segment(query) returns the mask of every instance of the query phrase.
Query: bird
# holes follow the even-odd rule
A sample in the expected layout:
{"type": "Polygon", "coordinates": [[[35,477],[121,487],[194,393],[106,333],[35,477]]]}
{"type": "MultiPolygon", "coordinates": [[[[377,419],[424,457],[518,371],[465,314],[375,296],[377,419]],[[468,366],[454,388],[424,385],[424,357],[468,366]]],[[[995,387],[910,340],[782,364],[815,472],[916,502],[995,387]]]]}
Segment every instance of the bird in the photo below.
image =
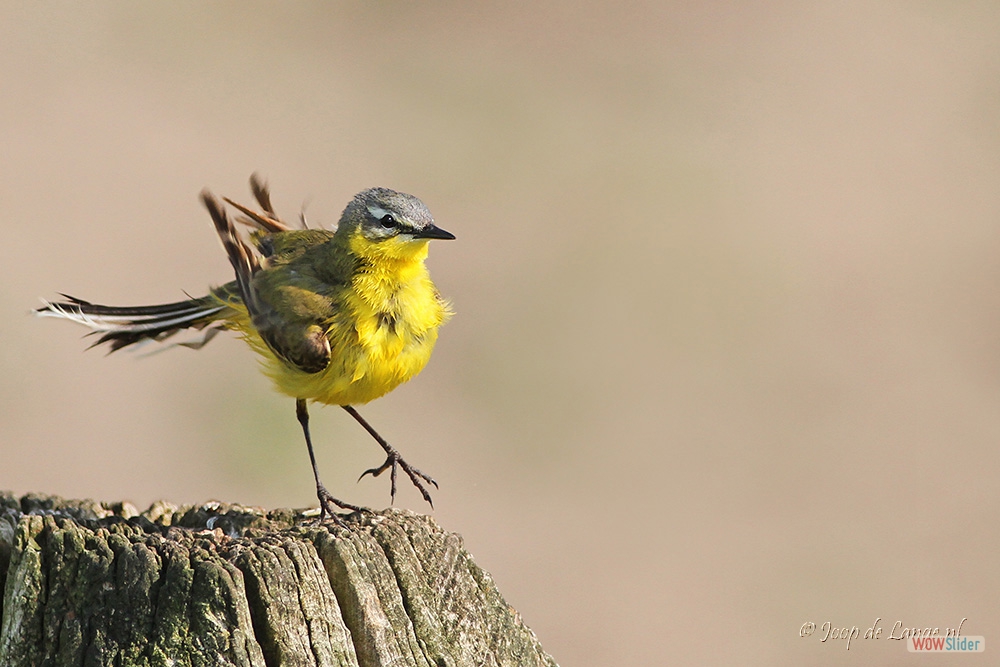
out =
{"type": "Polygon", "coordinates": [[[200,193],[235,274],[235,280],[209,290],[205,296],[159,305],[131,307],[104,306],[61,293],[62,301],[45,301],[35,312],[38,316],[61,318],[87,326],[98,337],[91,347],[107,344],[111,352],[152,341],[161,341],[183,330],[200,330],[202,338],[172,344],[197,349],[226,329],[238,333],[262,360],[262,369],[279,392],[295,399],[296,415],[306,442],[320,507],[319,520],[340,520],[338,510],[357,512],[365,509],[335,498],[321,482],[309,427],[308,402],[342,406],[376,441],[387,455],[382,465],[364,471],[358,479],[390,470],[390,502],[395,502],[397,470],[402,469],[429,505],[434,506],[427,485],[439,486],[431,476],[410,465],[353,407],[377,399],[418,374],[428,362],[442,325],[452,317],[451,305],[437,290],[425,265],[429,240],[455,240],[455,236],[437,226],[427,206],[415,196],[382,187],[363,189],[346,205],[335,230],[308,228],[303,214],[301,228],[293,228],[275,214],[267,183],[254,173],[249,183],[260,212],[223,197],[225,205],[206,188],[200,193]],[[237,223],[250,228],[247,241],[240,233],[237,223]],[[226,203],[242,215],[230,218],[226,203]]]}

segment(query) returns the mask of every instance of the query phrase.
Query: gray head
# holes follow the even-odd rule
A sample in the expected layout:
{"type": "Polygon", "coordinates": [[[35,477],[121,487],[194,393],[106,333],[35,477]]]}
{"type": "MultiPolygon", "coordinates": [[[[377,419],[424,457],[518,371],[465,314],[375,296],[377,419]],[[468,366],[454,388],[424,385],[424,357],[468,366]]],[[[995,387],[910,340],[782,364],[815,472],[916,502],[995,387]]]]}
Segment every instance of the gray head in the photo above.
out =
{"type": "Polygon", "coordinates": [[[365,238],[373,242],[378,242],[397,237],[401,240],[424,239],[455,239],[454,235],[435,226],[433,217],[424,203],[417,197],[385,188],[370,188],[357,194],[344,210],[338,225],[338,232],[348,234],[357,228],[365,238]]]}

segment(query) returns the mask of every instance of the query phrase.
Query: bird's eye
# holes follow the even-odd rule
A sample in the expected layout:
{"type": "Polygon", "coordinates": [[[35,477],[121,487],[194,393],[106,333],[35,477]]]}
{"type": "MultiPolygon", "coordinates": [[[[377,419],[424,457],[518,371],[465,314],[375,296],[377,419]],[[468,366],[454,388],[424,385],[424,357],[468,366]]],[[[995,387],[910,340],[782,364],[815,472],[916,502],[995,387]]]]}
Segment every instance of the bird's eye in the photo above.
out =
{"type": "Polygon", "coordinates": [[[397,227],[397,222],[394,216],[390,214],[384,214],[380,219],[380,223],[383,228],[390,229],[397,227]]]}

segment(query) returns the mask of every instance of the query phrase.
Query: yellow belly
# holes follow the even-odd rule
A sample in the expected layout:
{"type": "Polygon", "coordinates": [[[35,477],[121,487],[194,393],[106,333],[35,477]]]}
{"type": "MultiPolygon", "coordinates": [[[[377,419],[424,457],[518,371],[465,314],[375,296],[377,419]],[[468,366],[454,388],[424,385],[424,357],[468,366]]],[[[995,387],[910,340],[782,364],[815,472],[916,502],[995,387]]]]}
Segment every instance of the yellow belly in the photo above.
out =
{"type": "Polygon", "coordinates": [[[437,339],[437,328],[451,316],[448,306],[440,300],[430,280],[416,280],[393,292],[392,299],[372,299],[371,292],[354,289],[345,292],[339,308],[325,323],[331,353],[330,364],[320,372],[308,373],[288,364],[272,351],[253,328],[242,304],[229,304],[235,313],[227,318],[229,326],[241,332],[248,343],[262,358],[262,371],[272,379],[278,391],[293,397],[336,405],[362,404],[380,397],[418,374],[428,362],[437,339]]]}
{"type": "MultiPolygon", "coordinates": [[[[419,337],[412,334],[400,335],[384,326],[374,328],[370,340],[362,342],[351,332],[331,331],[331,360],[326,369],[317,373],[306,373],[288,365],[270,353],[265,363],[264,372],[272,378],[278,390],[292,397],[308,399],[328,404],[345,405],[366,403],[387,393],[420,372],[429,360],[437,338],[437,329],[429,330],[419,337]]],[[[368,323],[358,322],[362,329],[368,323]]]]}

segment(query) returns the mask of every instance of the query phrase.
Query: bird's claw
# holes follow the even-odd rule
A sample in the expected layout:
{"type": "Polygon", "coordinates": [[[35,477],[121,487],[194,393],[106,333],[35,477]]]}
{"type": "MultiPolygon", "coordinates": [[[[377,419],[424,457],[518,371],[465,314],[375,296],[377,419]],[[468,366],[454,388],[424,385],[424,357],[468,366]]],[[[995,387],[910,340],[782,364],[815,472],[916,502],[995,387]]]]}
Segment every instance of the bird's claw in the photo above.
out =
{"type": "Polygon", "coordinates": [[[329,519],[339,526],[344,526],[343,517],[337,512],[337,508],[348,510],[355,513],[360,513],[366,511],[365,508],[340,501],[331,495],[321,483],[317,487],[317,496],[319,501],[320,515],[317,522],[322,523],[329,519]]]}
{"type": "Polygon", "coordinates": [[[420,492],[424,500],[433,508],[433,502],[429,492],[423,482],[426,482],[439,489],[438,483],[432,477],[408,464],[396,451],[392,449],[386,459],[379,467],[369,469],[363,472],[358,479],[359,481],[369,474],[376,478],[387,470],[390,470],[391,490],[391,502],[394,502],[396,491],[397,469],[402,468],[413,484],[420,492]]]}

